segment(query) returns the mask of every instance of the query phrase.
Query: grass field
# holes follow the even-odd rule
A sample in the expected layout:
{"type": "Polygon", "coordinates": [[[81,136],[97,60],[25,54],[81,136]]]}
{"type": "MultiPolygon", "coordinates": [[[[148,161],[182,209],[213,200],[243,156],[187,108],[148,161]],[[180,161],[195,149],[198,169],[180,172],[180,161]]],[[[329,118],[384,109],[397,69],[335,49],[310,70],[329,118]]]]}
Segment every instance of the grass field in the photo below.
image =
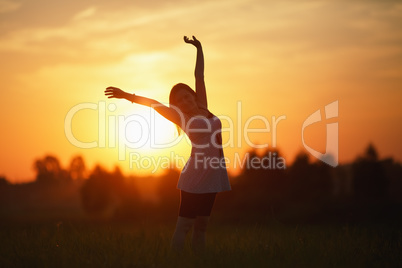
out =
{"type": "Polygon", "coordinates": [[[174,222],[162,224],[148,223],[94,223],[69,221],[57,222],[47,222],[2,224],[0,234],[0,267],[7,267],[204,267],[401,267],[402,231],[397,226],[375,225],[307,225],[249,224],[227,225],[212,221],[208,235],[208,250],[202,255],[195,255],[191,252],[189,243],[183,253],[178,255],[168,249],[174,226],[174,222]]]}

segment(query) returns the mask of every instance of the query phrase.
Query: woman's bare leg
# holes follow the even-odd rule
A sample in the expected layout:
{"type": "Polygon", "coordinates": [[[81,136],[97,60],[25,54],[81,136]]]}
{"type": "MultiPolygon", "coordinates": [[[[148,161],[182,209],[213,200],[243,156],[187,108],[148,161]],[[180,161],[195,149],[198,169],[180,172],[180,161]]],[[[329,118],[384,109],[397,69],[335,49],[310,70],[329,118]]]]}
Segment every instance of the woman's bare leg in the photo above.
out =
{"type": "Polygon", "coordinates": [[[183,250],[186,237],[187,234],[192,227],[194,223],[195,219],[194,219],[178,216],[178,218],[175,231],[173,235],[171,246],[174,250],[180,251],[183,250]]]}
{"type": "Polygon", "coordinates": [[[196,252],[200,252],[204,250],[205,249],[206,241],[206,233],[208,222],[210,217],[208,216],[198,216],[195,221],[194,223],[194,227],[192,237],[192,247],[195,253],[196,252]]]}

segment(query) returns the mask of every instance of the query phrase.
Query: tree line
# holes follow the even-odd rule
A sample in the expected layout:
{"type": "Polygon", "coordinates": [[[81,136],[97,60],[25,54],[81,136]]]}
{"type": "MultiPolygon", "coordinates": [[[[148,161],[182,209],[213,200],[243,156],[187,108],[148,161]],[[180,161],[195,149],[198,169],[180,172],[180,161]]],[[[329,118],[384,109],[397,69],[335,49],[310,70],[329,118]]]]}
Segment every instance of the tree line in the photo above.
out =
{"type": "MultiPolygon", "coordinates": [[[[370,143],[364,152],[351,163],[342,164],[334,168],[320,161],[313,161],[304,151],[298,154],[292,164],[283,169],[244,168],[238,176],[231,178],[232,191],[221,193],[217,196],[214,212],[219,218],[240,221],[245,219],[276,220],[281,222],[296,221],[329,221],[390,220],[401,219],[402,193],[402,165],[391,158],[380,159],[374,146],[370,143]]],[[[19,185],[10,184],[4,177],[0,178],[0,212],[3,217],[13,215],[13,211],[26,211],[21,216],[41,215],[45,211],[53,211],[58,217],[82,213],[86,217],[136,220],[146,218],[168,219],[176,217],[179,200],[179,193],[176,186],[180,171],[175,169],[167,169],[164,175],[146,178],[124,175],[117,166],[112,172],[99,165],[89,171],[82,156],[73,157],[67,169],[62,167],[57,157],[47,155],[34,161],[36,176],[35,181],[19,185]],[[154,202],[143,198],[141,185],[151,181],[154,185],[153,193],[156,198],[154,202]]],[[[255,151],[249,151],[250,161],[270,157],[282,158],[279,151],[266,150],[261,156],[255,151]]]]}

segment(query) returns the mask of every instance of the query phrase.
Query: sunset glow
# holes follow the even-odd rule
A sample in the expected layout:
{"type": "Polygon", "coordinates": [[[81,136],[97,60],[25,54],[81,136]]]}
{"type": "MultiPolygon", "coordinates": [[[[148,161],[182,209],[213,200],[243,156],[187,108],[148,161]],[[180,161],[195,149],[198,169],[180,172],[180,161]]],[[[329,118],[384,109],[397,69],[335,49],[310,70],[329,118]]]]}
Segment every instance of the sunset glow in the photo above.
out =
{"type": "MultiPolygon", "coordinates": [[[[129,92],[155,99],[167,105],[170,88],[179,81],[194,87],[195,49],[183,42],[183,35],[195,35],[202,42],[205,56],[205,78],[210,111],[221,118],[223,127],[231,130],[223,131],[223,143],[228,142],[224,155],[233,160],[236,154],[243,155],[257,145],[268,144],[264,149],[277,149],[290,164],[297,153],[305,149],[302,142],[302,124],[315,111],[320,110],[323,119],[325,106],[335,101],[339,102],[339,117],[324,120],[305,129],[305,143],[319,152],[325,153],[326,124],[335,122],[339,123],[339,161],[343,163],[354,160],[371,141],[377,147],[381,157],[394,157],[397,161],[402,161],[402,110],[400,106],[402,99],[402,4],[398,1],[247,1],[243,0],[190,2],[178,1],[169,2],[159,1],[135,3],[128,1],[72,1],[60,3],[48,0],[30,1],[0,0],[0,45],[2,92],[0,115],[2,126],[0,174],[13,182],[34,180],[33,161],[49,153],[59,158],[63,166],[67,166],[74,155],[82,155],[90,169],[99,163],[110,169],[117,165],[127,174],[151,175],[154,167],[139,169],[129,163],[133,153],[162,159],[171,157],[172,153],[185,161],[190,155],[191,145],[185,135],[178,136],[175,125],[149,109],[124,100],[108,99],[103,95],[107,86],[116,86],[129,92]],[[170,148],[155,148],[149,139],[141,148],[126,148],[122,154],[122,141],[134,142],[146,137],[146,132],[136,121],[123,125],[124,119],[134,115],[140,116],[147,125],[155,124],[151,137],[160,145],[177,140],[170,148]],[[96,142],[91,148],[78,148],[66,135],[66,117],[73,108],[84,104],[84,108],[71,115],[70,127],[75,139],[85,143],[96,142]],[[268,131],[244,133],[245,128],[268,131]],[[274,120],[283,116],[274,130],[274,120]]],[[[238,171],[229,165],[229,172],[236,175],[238,171]]],[[[157,173],[163,172],[163,168],[157,168],[157,173]]]]}

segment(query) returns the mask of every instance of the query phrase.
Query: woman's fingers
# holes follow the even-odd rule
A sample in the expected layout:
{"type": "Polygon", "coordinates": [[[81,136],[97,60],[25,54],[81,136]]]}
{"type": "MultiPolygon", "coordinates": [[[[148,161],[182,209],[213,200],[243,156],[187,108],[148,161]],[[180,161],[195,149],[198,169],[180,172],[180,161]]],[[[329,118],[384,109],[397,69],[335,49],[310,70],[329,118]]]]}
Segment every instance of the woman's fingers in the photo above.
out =
{"type": "Polygon", "coordinates": [[[193,35],[193,39],[192,41],[189,37],[185,36],[184,35],[184,40],[187,44],[188,43],[194,44],[195,42],[196,41],[198,40],[196,39],[195,38],[193,35]]]}
{"type": "Polygon", "coordinates": [[[105,91],[104,91],[106,96],[108,96],[108,98],[112,98],[116,97],[116,96],[118,93],[119,90],[121,90],[115,87],[108,87],[108,89],[107,87],[105,91]]]}
{"type": "Polygon", "coordinates": [[[114,91],[118,92],[122,90],[121,89],[114,87],[109,87],[107,88],[106,88],[105,92],[116,92],[114,91]]]}
{"type": "Polygon", "coordinates": [[[184,36],[184,40],[185,42],[193,45],[197,47],[197,48],[201,46],[201,44],[199,40],[194,36],[192,36],[192,39],[191,39],[186,36],[184,36]]]}
{"type": "Polygon", "coordinates": [[[184,41],[187,43],[191,43],[191,40],[186,36],[184,36],[184,41]]]}
{"type": "Polygon", "coordinates": [[[125,94],[126,93],[119,88],[115,87],[109,87],[104,91],[106,96],[108,96],[108,98],[124,98],[125,94]]]}

